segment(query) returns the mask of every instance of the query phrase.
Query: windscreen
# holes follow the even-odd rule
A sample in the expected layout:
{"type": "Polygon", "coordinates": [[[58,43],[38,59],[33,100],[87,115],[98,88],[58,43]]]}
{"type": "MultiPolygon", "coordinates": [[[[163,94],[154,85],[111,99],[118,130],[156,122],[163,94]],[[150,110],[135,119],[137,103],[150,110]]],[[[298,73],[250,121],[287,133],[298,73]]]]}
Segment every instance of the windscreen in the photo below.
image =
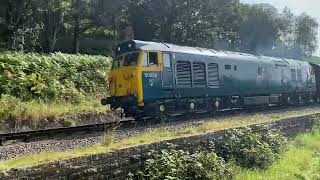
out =
{"type": "Polygon", "coordinates": [[[139,63],[138,62],[139,53],[137,52],[129,54],[122,56],[120,56],[114,59],[112,69],[116,69],[122,67],[135,66],[139,63]]]}

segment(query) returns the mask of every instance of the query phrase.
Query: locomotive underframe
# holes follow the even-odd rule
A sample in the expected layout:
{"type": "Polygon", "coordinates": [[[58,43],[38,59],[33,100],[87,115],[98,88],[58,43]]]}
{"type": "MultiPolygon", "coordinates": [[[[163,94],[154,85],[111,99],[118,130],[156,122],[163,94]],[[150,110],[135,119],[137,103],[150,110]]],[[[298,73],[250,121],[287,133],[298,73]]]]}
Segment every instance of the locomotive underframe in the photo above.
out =
{"type": "Polygon", "coordinates": [[[159,99],[152,102],[147,102],[142,106],[138,106],[136,102],[136,98],[132,96],[128,97],[113,97],[106,99],[102,103],[106,104],[110,104],[112,109],[122,108],[124,111],[124,116],[129,117],[133,117],[137,119],[140,119],[148,117],[153,118],[162,118],[166,117],[171,116],[196,113],[206,113],[210,112],[214,113],[216,111],[227,109],[241,108],[262,106],[279,105],[301,105],[313,102],[318,102],[319,99],[314,92],[308,92],[306,93],[275,94],[271,95],[247,96],[231,96],[213,97],[191,98],[162,99],[159,99]]]}

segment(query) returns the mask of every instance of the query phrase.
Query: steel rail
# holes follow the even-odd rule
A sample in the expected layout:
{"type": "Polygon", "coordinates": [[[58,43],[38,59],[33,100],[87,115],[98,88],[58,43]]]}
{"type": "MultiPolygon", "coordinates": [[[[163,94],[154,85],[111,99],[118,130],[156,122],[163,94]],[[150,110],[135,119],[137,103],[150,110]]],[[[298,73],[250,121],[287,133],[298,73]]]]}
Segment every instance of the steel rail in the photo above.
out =
{"type": "Polygon", "coordinates": [[[10,141],[17,141],[28,142],[32,139],[41,138],[51,137],[50,138],[63,135],[67,135],[79,133],[84,133],[101,132],[106,131],[115,127],[119,126],[124,127],[128,127],[134,125],[135,123],[134,121],[130,119],[131,120],[127,120],[116,122],[111,122],[96,124],[85,125],[81,126],[69,127],[56,128],[48,129],[34,130],[30,131],[26,131],[11,133],[0,134],[0,146],[3,146],[5,142],[10,141]]]}

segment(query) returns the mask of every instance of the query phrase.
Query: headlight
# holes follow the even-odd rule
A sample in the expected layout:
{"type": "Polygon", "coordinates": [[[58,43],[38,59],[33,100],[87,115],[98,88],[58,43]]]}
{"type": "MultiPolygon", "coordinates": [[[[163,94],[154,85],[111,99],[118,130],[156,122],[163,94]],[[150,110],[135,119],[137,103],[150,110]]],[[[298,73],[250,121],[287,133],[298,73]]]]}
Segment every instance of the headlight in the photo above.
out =
{"type": "Polygon", "coordinates": [[[132,72],[131,77],[136,77],[136,72],[132,72]]]}

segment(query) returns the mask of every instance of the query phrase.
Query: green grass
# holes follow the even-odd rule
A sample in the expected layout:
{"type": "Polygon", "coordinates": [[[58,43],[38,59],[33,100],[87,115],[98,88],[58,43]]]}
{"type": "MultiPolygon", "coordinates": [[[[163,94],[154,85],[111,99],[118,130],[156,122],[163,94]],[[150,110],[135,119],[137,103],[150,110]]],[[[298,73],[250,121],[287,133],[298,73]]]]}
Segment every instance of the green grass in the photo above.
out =
{"type": "Polygon", "coordinates": [[[280,156],[281,158],[267,170],[240,170],[234,179],[239,180],[287,180],[285,179],[296,180],[305,179],[307,180],[320,179],[320,129],[315,132],[298,136],[290,146],[289,145],[289,150],[285,152],[280,156]]]}
{"type": "Polygon", "coordinates": [[[297,111],[293,112],[277,113],[272,113],[265,115],[258,114],[249,116],[247,115],[243,115],[236,117],[226,119],[222,121],[201,122],[198,127],[188,128],[173,131],[171,130],[157,129],[153,129],[143,135],[139,135],[128,138],[123,140],[119,142],[110,142],[110,138],[107,138],[108,143],[98,144],[90,147],[64,152],[47,152],[29,156],[22,157],[18,157],[15,159],[3,161],[0,162],[0,170],[7,170],[13,168],[19,168],[50,161],[54,161],[87,155],[109,152],[124,148],[129,147],[165,140],[173,139],[179,137],[189,136],[199,134],[207,133],[235,127],[246,126],[254,124],[274,121],[285,118],[297,116],[310,114],[319,113],[319,111],[310,110],[301,112],[297,111]]]}
{"type": "Polygon", "coordinates": [[[41,120],[48,119],[55,119],[62,116],[66,114],[72,114],[90,112],[106,112],[107,108],[100,105],[100,99],[93,97],[87,97],[86,99],[77,104],[71,103],[47,103],[36,101],[22,102],[17,99],[13,98],[7,99],[4,101],[0,101],[0,107],[1,105],[0,114],[0,121],[8,120],[9,119],[17,121],[22,121],[26,120],[36,124],[41,120]]]}

